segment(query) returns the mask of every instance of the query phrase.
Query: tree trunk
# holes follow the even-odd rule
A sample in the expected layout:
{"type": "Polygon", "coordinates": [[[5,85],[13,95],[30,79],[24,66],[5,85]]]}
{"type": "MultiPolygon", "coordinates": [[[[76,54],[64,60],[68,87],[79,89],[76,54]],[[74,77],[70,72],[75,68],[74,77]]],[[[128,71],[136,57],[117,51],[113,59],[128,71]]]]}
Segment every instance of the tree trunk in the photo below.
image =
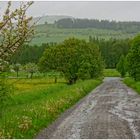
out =
{"type": "Polygon", "coordinates": [[[17,72],[17,78],[18,76],[18,70],[17,72]]]}
{"type": "Polygon", "coordinates": [[[55,83],[57,83],[57,76],[55,76],[55,83]]]}
{"type": "Polygon", "coordinates": [[[30,77],[32,80],[33,74],[32,72],[30,77]]]}

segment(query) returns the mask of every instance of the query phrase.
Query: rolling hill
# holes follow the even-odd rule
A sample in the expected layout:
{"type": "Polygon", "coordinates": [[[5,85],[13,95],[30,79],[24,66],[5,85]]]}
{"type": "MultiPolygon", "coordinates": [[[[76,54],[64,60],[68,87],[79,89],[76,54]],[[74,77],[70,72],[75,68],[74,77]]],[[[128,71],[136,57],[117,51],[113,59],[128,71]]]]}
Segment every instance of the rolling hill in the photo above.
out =
{"type": "MultiPolygon", "coordinates": [[[[55,21],[58,21],[62,19],[72,18],[74,17],[68,16],[57,16],[53,15],[55,16],[45,16],[41,17],[36,26],[35,27],[35,35],[30,44],[35,45],[40,45],[43,43],[57,42],[55,43],[61,42],[65,39],[71,37],[76,37],[76,38],[88,40],[89,38],[89,36],[101,38],[106,39],[113,38],[120,39],[131,38],[135,36],[136,34],[140,33],[139,29],[137,32],[127,32],[124,30],[105,29],[97,28],[62,28],[58,27],[55,23],[55,21]],[[47,22],[47,24],[44,23],[47,22]]],[[[39,19],[39,17],[35,18],[32,20],[35,21],[39,19]]],[[[126,24],[125,21],[124,24],[126,24]]]]}

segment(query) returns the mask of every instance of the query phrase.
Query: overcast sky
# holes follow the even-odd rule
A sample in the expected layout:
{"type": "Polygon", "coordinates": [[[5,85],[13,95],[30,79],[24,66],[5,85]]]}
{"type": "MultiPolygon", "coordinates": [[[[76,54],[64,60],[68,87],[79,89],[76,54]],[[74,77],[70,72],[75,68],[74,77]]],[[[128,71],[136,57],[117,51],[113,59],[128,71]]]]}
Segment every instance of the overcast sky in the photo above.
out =
{"type": "MultiPolygon", "coordinates": [[[[36,1],[29,10],[28,13],[28,14],[33,16],[50,15],[66,15],[75,17],[80,18],[87,18],[100,19],[104,19],[124,21],[140,21],[140,1],[116,1],[118,2],[112,1],[89,1],[80,1],[56,1],[36,1]]],[[[0,14],[4,8],[6,4],[6,2],[0,2],[0,14]]],[[[13,2],[13,6],[14,8],[18,6],[18,2],[13,2]]]]}

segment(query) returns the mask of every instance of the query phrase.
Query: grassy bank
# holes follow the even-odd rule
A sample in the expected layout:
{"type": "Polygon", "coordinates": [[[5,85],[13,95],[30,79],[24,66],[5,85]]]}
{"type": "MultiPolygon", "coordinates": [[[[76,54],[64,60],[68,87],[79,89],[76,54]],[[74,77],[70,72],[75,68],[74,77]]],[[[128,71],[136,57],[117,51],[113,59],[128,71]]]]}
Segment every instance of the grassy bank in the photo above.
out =
{"type": "Polygon", "coordinates": [[[40,129],[42,129],[48,125],[53,121],[63,112],[74,104],[88,93],[98,85],[101,83],[101,80],[93,80],[79,81],[74,85],[67,85],[63,80],[58,83],[51,82],[45,79],[29,79],[31,80],[23,79],[13,79],[9,80],[10,83],[14,83],[14,88],[15,92],[13,93],[12,98],[11,100],[7,102],[7,106],[3,115],[2,119],[0,119],[0,138],[32,138],[38,133],[40,129]]]}
{"type": "Polygon", "coordinates": [[[133,78],[128,77],[124,79],[124,83],[128,86],[134,89],[134,90],[140,94],[140,82],[137,82],[132,79],[133,78]]]}

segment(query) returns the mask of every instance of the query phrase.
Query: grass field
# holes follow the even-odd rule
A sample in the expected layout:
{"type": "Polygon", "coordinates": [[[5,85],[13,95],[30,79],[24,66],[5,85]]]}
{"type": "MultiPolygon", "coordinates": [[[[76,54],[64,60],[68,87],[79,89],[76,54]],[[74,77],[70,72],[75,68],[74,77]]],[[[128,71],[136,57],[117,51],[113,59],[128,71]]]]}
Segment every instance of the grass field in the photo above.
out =
{"type": "Polygon", "coordinates": [[[132,88],[140,94],[140,82],[137,82],[132,79],[133,78],[128,77],[124,79],[124,83],[128,86],[132,88]]]}
{"type": "Polygon", "coordinates": [[[4,113],[2,117],[2,119],[0,119],[0,138],[32,138],[42,129],[48,125],[53,121],[63,112],[78,101],[80,99],[83,97],[98,85],[101,83],[101,80],[93,80],[79,81],[75,84],[70,86],[66,84],[64,79],[60,79],[58,80],[59,82],[55,84],[53,79],[49,78],[44,78],[38,79],[40,78],[36,79],[10,79],[9,78],[8,83],[13,85],[14,92],[12,93],[11,98],[6,103],[6,108],[4,108],[4,113]]]}
{"type": "Polygon", "coordinates": [[[115,69],[104,69],[104,74],[103,72],[104,77],[120,77],[120,73],[115,69]]]}
{"type": "Polygon", "coordinates": [[[47,25],[43,24],[35,27],[36,32],[35,35],[35,36],[31,42],[31,44],[34,44],[39,45],[43,43],[56,42],[61,42],[65,39],[71,37],[76,37],[76,38],[88,40],[90,35],[91,36],[101,38],[107,39],[112,38],[118,38],[122,39],[123,38],[127,38],[135,36],[135,33],[127,33],[120,31],[109,30],[101,29],[90,28],[80,29],[67,29],[54,27],[53,25],[47,25]]]}

